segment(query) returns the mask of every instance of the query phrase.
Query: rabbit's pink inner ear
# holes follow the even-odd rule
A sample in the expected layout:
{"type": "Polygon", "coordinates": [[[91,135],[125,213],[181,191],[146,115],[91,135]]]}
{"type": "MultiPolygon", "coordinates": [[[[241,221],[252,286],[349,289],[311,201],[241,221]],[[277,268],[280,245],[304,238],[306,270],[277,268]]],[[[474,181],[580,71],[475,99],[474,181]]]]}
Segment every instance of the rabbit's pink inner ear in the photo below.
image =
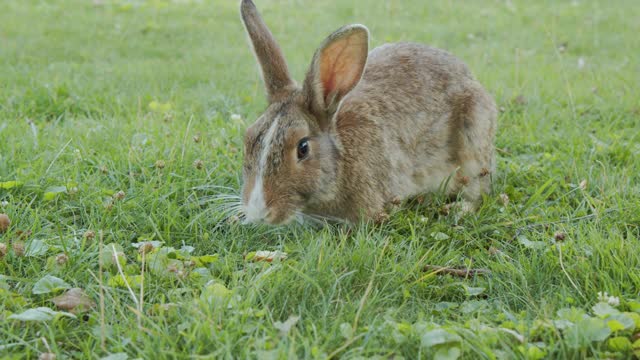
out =
{"type": "Polygon", "coordinates": [[[333,97],[338,100],[348,93],[359,82],[366,63],[368,49],[367,36],[366,30],[361,29],[357,29],[329,43],[326,47],[321,50],[319,69],[320,79],[323,91],[323,96],[326,106],[333,97]]]}

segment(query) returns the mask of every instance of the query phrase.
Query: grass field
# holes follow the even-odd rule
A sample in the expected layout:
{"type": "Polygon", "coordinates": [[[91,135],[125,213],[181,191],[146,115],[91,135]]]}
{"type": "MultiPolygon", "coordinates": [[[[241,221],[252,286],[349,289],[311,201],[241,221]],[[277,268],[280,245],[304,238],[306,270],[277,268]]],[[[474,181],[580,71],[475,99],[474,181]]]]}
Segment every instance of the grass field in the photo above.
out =
{"type": "Polygon", "coordinates": [[[0,17],[0,209],[12,222],[0,240],[0,357],[23,359],[42,358],[168,358],[471,358],[627,358],[640,357],[640,91],[640,8],[635,0],[514,1],[369,1],[255,0],[286,54],[295,77],[301,80],[316,46],[331,32],[345,23],[365,23],[370,29],[372,46],[395,41],[419,41],[447,49],[463,59],[495,98],[501,109],[497,142],[499,154],[494,190],[477,213],[463,218],[441,214],[441,196],[405,204],[383,225],[272,228],[244,226],[227,220],[219,195],[237,193],[241,183],[242,133],[265,106],[262,82],[239,19],[238,1],[5,0],[0,17]],[[94,306],[60,308],[51,301],[71,287],[82,288],[94,306]],[[429,266],[489,269],[492,275],[454,277],[429,266]],[[289,258],[271,263],[250,261],[253,251],[285,251],[289,258]],[[131,244],[155,240],[155,250],[142,253],[131,244]]]}

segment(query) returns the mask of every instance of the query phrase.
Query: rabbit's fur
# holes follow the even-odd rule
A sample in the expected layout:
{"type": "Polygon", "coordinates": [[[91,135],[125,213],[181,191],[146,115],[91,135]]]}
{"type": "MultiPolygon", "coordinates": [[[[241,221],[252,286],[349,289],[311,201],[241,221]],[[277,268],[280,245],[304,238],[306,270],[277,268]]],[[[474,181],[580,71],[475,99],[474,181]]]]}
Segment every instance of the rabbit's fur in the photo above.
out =
{"type": "Polygon", "coordinates": [[[470,204],[477,204],[482,194],[489,191],[495,167],[494,141],[497,115],[494,100],[474,78],[464,63],[445,51],[414,43],[385,44],[368,53],[368,30],[362,25],[344,26],[328,37],[316,52],[301,88],[291,79],[282,53],[251,0],[242,0],[241,15],[261,68],[270,106],[246,132],[242,198],[244,213],[248,222],[286,223],[304,214],[325,218],[353,221],[379,216],[389,203],[443,188],[450,195],[460,194],[470,204]]]}

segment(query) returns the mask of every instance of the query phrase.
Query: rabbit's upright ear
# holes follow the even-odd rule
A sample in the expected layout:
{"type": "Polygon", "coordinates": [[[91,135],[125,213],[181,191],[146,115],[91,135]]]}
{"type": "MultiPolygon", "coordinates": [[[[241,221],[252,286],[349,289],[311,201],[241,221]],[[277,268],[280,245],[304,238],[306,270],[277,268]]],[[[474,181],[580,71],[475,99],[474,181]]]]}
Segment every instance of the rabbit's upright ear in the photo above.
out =
{"type": "Polygon", "coordinates": [[[361,78],[367,61],[368,47],[368,29],[362,25],[349,25],[339,29],[328,37],[322,44],[315,54],[305,79],[303,87],[303,93],[311,112],[320,117],[325,119],[333,115],[343,97],[357,85],[361,78]]]}
{"type": "Polygon", "coordinates": [[[286,96],[295,88],[295,84],[291,78],[282,51],[264,22],[254,4],[251,0],[242,0],[241,5],[241,17],[252,44],[255,55],[261,67],[263,80],[266,88],[268,100],[271,103],[277,101],[286,96]]]}

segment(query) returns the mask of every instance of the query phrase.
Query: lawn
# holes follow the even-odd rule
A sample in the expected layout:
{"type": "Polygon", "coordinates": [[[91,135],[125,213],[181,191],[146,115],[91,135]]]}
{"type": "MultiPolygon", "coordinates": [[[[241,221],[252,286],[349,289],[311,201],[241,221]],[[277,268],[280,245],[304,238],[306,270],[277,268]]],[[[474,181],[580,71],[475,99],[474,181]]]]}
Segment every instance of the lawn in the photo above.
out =
{"type": "Polygon", "coordinates": [[[330,32],[347,23],[363,23],[371,29],[371,47],[394,41],[419,41],[446,49],[463,59],[495,98],[499,106],[498,169],[493,190],[477,213],[462,217],[442,213],[443,197],[437,194],[401,205],[384,224],[271,227],[241,225],[231,217],[223,195],[237,194],[241,185],[242,133],[266,106],[262,82],[239,18],[238,1],[4,0],[0,17],[0,210],[12,223],[0,237],[0,357],[23,359],[128,358],[407,358],[530,358],[640,358],[640,113],[640,9],[636,0],[512,1],[369,1],[255,0],[283,49],[295,78],[301,80],[316,47],[330,32]],[[289,257],[271,262],[255,261],[255,251],[284,251],[289,257]],[[492,273],[457,277],[438,267],[488,270],[492,273]],[[69,297],[68,288],[81,288],[84,307],[60,303],[69,297]]]}

